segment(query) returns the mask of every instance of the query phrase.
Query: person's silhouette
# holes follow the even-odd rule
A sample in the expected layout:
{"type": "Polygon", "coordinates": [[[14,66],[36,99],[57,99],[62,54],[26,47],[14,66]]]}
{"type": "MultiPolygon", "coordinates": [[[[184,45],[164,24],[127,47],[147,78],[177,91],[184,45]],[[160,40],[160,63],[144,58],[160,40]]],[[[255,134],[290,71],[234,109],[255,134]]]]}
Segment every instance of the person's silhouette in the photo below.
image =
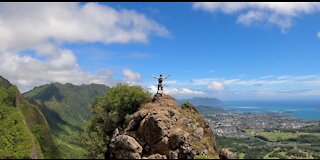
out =
{"type": "Polygon", "coordinates": [[[159,91],[159,89],[161,89],[161,96],[163,93],[163,86],[162,82],[170,76],[169,74],[167,77],[162,77],[162,75],[161,73],[159,77],[157,77],[153,75],[151,75],[152,77],[158,80],[158,84],[157,95],[159,91]]]}

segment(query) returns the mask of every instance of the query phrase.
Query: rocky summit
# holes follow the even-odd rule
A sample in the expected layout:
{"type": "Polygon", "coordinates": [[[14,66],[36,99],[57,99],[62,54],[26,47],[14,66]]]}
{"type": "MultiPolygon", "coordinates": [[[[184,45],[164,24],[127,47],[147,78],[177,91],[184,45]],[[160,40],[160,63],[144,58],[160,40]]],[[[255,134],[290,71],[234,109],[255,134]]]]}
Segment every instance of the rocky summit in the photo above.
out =
{"type": "Polygon", "coordinates": [[[140,107],[138,111],[128,117],[123,130],[117,130],[115,131],[110,144],[110,158],[123,159],[191,159],[199,157],[212,158],[219,158],[219,154],[216,147],[214,134],[208,124],[204,120],[198,111],[190,104],[186,103],[181,106],[178,105],[174,98],[164,94],[156,94],[152,100],[152,101],[140,107]]]}

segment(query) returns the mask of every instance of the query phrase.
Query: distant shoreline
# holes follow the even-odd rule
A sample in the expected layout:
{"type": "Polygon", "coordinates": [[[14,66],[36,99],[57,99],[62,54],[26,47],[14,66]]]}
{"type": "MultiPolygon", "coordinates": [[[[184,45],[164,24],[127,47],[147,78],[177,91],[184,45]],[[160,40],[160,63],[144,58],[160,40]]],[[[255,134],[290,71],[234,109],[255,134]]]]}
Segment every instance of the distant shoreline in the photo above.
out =
{"type": "Polygon", "coordinates": [[[236,106],[223,103],[222,104],[224,105],[212,106],[198,106],[201,107],[209,107],[215,110],[222,110],[228,112],[234,112],[248,114],[264,114],[268,113],[273,114],[278,114],[282,116],[286,116],[293,119],[298,119],[310,121],[320,122],[320,115],[319,117],[320,108],[313,107],[305,108],[289,107],[283,107],[279,108],[275,107],[270,107],[263,105],[256,104],[254,105],[249,105],[251,106],[241,104],[236,106]]]}

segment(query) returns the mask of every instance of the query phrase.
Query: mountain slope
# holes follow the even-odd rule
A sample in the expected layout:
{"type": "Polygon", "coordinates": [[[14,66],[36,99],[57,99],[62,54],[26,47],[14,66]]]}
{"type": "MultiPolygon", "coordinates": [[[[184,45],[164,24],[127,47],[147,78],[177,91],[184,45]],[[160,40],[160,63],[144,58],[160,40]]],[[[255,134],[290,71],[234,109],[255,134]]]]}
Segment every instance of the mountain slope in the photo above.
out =
{"type": "Polygon", "coordinates": [[[57,83],[53,83],[33,88],[34,89],[24,94],[25,98],[26,97],[42,111],[48,122],[50,127],[54,134],[54,139],[58,146],[63,158],[84,158],[83,153],[84,151],[78,142],[77,138],[79,133],[83,131],[84,123],[88,119],[90,115],[89,108],[89,104],[93,102],[96,96],[105,94],[109,87],[102,85],[94,84],[77,86],[69,83],[65,84],[57,83]]]}
{"type": "Polygon", "coordinates": [[[4,146],[0,148],[0,158],[60,158],[60,155],[53,141],[51,132],[44,117],[37,107],[29,103],[20,93],[16,87],[12,85],[9,81],[0,76],[0,127],[0,146],[4,146]]]}

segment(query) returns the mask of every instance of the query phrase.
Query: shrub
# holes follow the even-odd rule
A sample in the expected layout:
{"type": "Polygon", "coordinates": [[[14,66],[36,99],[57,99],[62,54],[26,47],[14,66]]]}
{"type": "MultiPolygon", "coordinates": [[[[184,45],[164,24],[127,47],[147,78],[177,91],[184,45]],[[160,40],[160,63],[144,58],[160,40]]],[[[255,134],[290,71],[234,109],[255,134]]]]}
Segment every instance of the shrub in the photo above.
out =
{"type": "Polygon", "coordinates": [[[123,125],[127,116],[137,111],[142,104],[147,102],[151,100],[151,94],[139,86],[133,86],[126,84],[118,84],[107,92],[105,96],[97,97],[95,101],[90,108],[92,115],[89,123],[86,129],[85,137],[83,142],[86,149],[88,158],[104,158],[108,157],[108,147],[113,133],[116,128],[121,128],[123,125]]]}

